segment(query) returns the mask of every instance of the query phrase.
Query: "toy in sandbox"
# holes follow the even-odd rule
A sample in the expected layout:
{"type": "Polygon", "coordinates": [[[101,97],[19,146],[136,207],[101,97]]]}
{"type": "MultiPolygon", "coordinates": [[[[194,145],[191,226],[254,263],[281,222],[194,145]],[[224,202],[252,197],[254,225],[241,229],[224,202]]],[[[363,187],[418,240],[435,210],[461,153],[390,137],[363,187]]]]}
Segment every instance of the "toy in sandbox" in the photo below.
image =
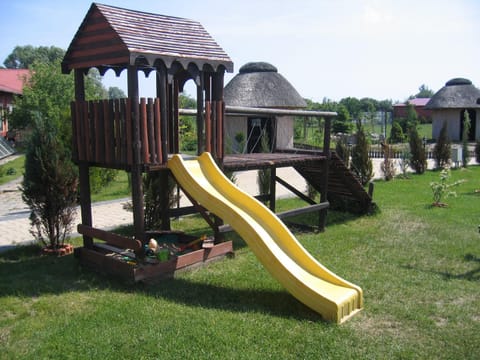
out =
{"type": "Polygon", "coordinates": [[[327,320],[343,322],[363,308],[363,290],[329,271],[308,253],[279,218],[315,211],[319,213],[319,228],[323,228],[329,201],[329,187],[345,185],[343,193],[355,186],[350,178],[349,186],[344,183],[348,170],[330,149],[330,121],[337,113],[288,109],[265,109],[238,107],[226,108],[223,98],[224,73],[233,71],[232,60],[197,21],[147,13],[93,3],[72,41],[61,64],[64,73],[75,72],[75,100],[72,105],[73,158],[80,170],[80,199],[82,223],[78,225],[78,232],[83,235],[83,247],[77,248],[75,253],[81,264],[134,281],[173,275],[178,270],[220,258],[233,252],[232,241],[224,241],[222,233],[229,225],[245,240],[268,271],[296,298],[319,313],[327,320]],[[225,154],[224,123],[226,113],[269,117],[274,121],[277,116],[322,117],[325,121],[323,150],[273,149],[269,153],[225,154]],[[91,205],[89,168],[93,166],[125,170],[131,174],[134,238],[95,228],[91,205]],[[179,150],[179,94],[191,78],[197,87],[196,127],[197,131],[197,156],[182,157],[179,150]],[[111,68],[118,75],[127,70],[128,99],[85,101],[85,74],[94,66],[102,75],[111,68]],[[267,197],[270,208],[239,189],[224,176],[223,170],[237,171],[267,168],[271,171],[270,193],[267,197]],[[162,219],[161,229],[145,229],[144,192],[142,178],[144,174],[154,175],[158,181],[162,219]],[[170,218],[198,212],[213,230],[213,238],[197,237],[170,230],[170,218]],[[292,166],[321,193],[320,203],[316,202],[276,175],[276,168],[292,166]],[[275,215],[275,188],[277,181],[307,202],[308,206],[275,215]],[[139,72],[155,75],[157,97],[153,99],[139,98],[139,72]],[[173,178],[193,206],[172,208],[169,202],[169,178],[173,178]],[[336,183],[331,183],[329,173],[337,174],[336,183]]]}

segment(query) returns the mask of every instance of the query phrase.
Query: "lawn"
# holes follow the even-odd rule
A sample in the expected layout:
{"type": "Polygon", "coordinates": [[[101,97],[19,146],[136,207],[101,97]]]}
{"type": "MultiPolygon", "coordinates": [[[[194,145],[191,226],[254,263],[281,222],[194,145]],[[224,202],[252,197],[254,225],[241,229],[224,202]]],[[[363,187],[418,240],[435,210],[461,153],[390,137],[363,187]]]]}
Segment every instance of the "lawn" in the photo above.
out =
{"type": "MultiPolygon", "coordinates": [[[[128,285],[79,267],[72,255],[61,258],[38,257],[38,249],[30,247],[17,249],[0,255],[0,359],[32,359],[47,358],[80,359],[411,359],[477,359],[480,342],[480,235],[477,228],[480,221],[480,166],[452,171],[452,179],[468,180],[456,189],[458,196],[445,199],[449,206],[445,208],[432,207],[432,194],[428,183],[439,179],[438,171],[389,182],[376,182],[374,197],[379,209],[375,215],[360,217],[330,212],[326,231],[322,233],[297,233],[298,239],[318,259],[331,270],[363,288],[366,308],[343,325],[327,323],[284,291],[263,268],[242,240],[231,234],[236,251],[235,257],[179,274],[176,278],[153,285],[128,285]]],[[[174,222],[175,227],[200,233],[208,231],[206,225],[198,219],[192,217],[174,222]]],[[[291,200],[278,205],[288,207],[293,205],[291,200]]]]}
{"type": "Polygon", "coordinates": [[[23,176],[24,171],[25,155],[20,155],[14,159],[4,164],[0,165],[0,185],[1,185],[16,179],[21,176],[23,176]]]}

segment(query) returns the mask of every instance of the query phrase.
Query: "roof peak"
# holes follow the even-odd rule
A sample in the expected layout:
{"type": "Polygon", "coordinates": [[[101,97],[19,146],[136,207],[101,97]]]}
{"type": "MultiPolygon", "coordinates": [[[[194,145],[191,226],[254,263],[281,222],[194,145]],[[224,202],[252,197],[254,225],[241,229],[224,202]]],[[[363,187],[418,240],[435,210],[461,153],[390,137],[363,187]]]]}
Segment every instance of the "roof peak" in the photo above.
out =
{"type": "Polygon", "coordinates": [[[450,80],[444,85],[447,86],[465,85],[472,85],[472,81],[468,79],[464,78],[454,78],[450,80]]]}
{"type": "Polygon", "coordinates": [[[278,72],[277,68],[271,64],[266,62],[249,62],[245,64],[238,70],[240,74],[250,73],[263,72],[278,72]]]}

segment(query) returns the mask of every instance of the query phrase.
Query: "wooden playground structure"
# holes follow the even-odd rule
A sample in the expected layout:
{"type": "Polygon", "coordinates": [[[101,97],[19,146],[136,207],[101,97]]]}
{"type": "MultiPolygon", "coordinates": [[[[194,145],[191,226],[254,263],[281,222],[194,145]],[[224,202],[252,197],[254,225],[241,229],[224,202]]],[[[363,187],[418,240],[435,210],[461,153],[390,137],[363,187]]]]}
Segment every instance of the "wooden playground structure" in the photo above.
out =
{"type": "MultiPolygon", "coordinates": [[[[79,166],[81,222],[77,229],[83,236],[84,247],[75,250],[80,262],[99,271],[117,275],[132,281],[137,281],[173,273],[179,269],[221,257],[234,251],[231,242],[221,240],[221,221],[192,200],[194,206],[187,209],[170,209],[168,203],[168,181],[170,174],[167,164],[170,155],[179,153],[179,118],[178,97],[188,79],[194,80],[197,90],[196,124],[198,153],[210,152],[219,166],[227,171],[238,171],[267,168],[272,170],[269,199],[270,208],[275,210],[275,184],[280,183],[308,203],[307,207],[292,211],[284,216],[310,211],[319,211],[320,227],[323,227],[328,205],[352,200],[360,212],[366,212],[371,204],[371,197],[330,148],[330,122],[336,113],[240,108],[226,109],[223,99],[224,73],[233,71],[233,62],[199,23],[191,20],[123,9],[94,3],[90,8],[72,41],[63,60],[62,69],[64,73],[75,72],[75,100],[71,105],[73,137],[73,159],[79,166]],[[323,150],[276,149],[271,153],[225,155],[224,130],[225,111],[257,114],[270,111],[272,115],[286,111],[297,116],[323,117],[325,121],[323,150]],[[163,229],[152,229],[169,236],[169,217],[195,212],[201,213],[216,234],[213,246],[204,247],[165,262],[142,265],[145,254],[145,246],[152,234],[151,229],[145,229],[143,174],[156,172],[161,180],[163,192],[162,203],[163,229]],[[134,237],[130,238],[96,228],[92,216],[89,171],[91,167],[119,169],[129,172],[131,176],[134,237]],[[89,101],[85,99],[85,75],[90,68],[97,68],[102,75],[111,68],[118,75],[126,70],[127,74],[128,97],[124,99],[89,101]],[[314,201],[276,175],[276,168],[292,166],[321,193],[320,204],[314,201]],[[139,96],[139,76],[140,72],[156,76],[156,97],[146,99],[139,96]]],[[[187,242],[193,240],[182,233],[187,242]]]]}

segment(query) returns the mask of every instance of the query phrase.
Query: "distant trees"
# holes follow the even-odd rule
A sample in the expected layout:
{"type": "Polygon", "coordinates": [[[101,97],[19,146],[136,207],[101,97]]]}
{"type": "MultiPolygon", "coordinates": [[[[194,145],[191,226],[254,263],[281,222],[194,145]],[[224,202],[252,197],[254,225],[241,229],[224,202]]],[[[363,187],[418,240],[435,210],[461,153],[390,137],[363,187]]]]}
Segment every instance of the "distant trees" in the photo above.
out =
{"type": "Polygon", "coordinates": [[[3,63],[6,68],[11,69],[29,69],[36,63],[45,63],[43,64],[56,63],[63,58],[65,53],[63,49],[53,46],[48,47],[44,46],[35,47],[31,45],[24,46],[16,46],[10,55],[9,54],[3,63]]]}
{"type": "Polygon", "coordinates": [[[423,84],[419,87],[419,91],[417,94],[413,95],[410,96],[409,99],[420,98],[430,98],[434,95],[434,91],[429,88],[424,84],[423,84]]]}

